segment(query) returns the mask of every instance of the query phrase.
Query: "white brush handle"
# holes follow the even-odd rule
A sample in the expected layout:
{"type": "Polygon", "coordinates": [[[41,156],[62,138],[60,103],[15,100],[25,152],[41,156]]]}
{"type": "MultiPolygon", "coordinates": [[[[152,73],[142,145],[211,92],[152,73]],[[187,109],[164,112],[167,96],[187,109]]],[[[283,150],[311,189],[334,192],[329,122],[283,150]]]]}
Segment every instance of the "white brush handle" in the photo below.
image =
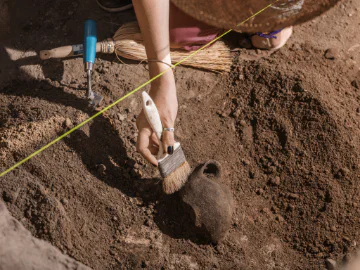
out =
{"type": "Polygon", "coordinates": [[[163,130],[162,124],[160,118],[157,108],[155,104],[149,95],[145,91],[142,93],[143,103],[143,107],[146,118],[151,127],[155,133],[159,141],[159,151],[157,157],[158,160],[164,157],[164,153],[163,147],[161,141],[161,137],[163,130]]]}

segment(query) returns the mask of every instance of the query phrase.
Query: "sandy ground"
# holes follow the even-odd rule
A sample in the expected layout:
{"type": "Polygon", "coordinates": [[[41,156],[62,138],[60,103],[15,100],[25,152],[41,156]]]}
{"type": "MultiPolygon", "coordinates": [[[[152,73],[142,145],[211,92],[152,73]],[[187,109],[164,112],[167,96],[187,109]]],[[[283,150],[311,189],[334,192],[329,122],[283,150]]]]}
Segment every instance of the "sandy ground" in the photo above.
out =
{"type": "MultiPolygon", "coordinates": [[[[11,214],[37,237],[48,241],[77,260],[95,269],[153,268],[158,269],[324,269],[326,258],[340,263],[354,253],[360,240],[359,227],[360,213],[359,174],[360,81],[359,0],[343,2],[319,18],[295,28],[294,35],[285,47],[268,57],[253,61],[245,61],[258,52],[241,50],[234,54],[234,65],[230,74],[219,74],[182,67],[177,69],[176,76],[180,106],[176,134],[183,146],[192,167],[211,158],[221,162],[225,172],[222,182],[231,188],[235,205],[231,228],[224,242],[216,246],[203,242],[191,229],[188,218],[183,212],[177,195],[166,196],[162,193],[158,173],[135,152],[136,136],[135,119],[141,108],[139,93],[132,96],[92,122],[0,179],[0,191],[11,214]],[[334,60],[325,57],[328,48],[334,54],[334,60]]],[[[37,0],[0,3],[1,20],[7,25],[0,34],[0,169],[4,170],[92,114],[83,98],[86,81],[81,58],[40,62],[37,51],[64,45],[81,43],[83,23],[89,15],[98,21],[99,39],[109,37],[124,22],[135,18],[132,11],[121,14],[108,14],[97,8],[95,1],[62,1],[58,3],[37,0]]],[[[147,80],[147,72],[144,66],[133,63],[122,64],[113,55],[96,59],[95,89],[105,96],[105,105],[115,100],[147,80]]]]}

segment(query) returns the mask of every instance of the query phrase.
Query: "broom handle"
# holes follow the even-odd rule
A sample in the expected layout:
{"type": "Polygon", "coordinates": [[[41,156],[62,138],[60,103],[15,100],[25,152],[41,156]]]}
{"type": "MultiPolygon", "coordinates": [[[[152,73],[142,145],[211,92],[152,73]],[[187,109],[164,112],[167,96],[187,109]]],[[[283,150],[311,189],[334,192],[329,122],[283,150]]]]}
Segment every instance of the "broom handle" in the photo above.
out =
{"type": "MultiPolygon", "coordinates": [[[[72,56],[81,55],[83,54],[83,45],[81,44],[77,44],[79,45],[65,46],[56,48],[49,50],[44,50],[40,51],[40,59],[43,60],[54,58],[64,58],[72,56]]],[[[100,42],[99,41],[96,45],[96,52],[100,52],[101,48],[100,42]]]]}
{"type": "MultiPolygon", "coordinates": [[[[83,44],[79,44],[77,45],[73,45],[60,47],[49,50],[44,50],[40,51],[40,60],[44,60],[52,58],[64,58],[72,56],[82,55],[83,53],[83,44]]],[[[114,52],[114,48],[115,42],[111,39],[107,39],[99,43],[98,41],[96,44],[96,52],[99,53],[108,53],[110,54],[114,52]]]]}

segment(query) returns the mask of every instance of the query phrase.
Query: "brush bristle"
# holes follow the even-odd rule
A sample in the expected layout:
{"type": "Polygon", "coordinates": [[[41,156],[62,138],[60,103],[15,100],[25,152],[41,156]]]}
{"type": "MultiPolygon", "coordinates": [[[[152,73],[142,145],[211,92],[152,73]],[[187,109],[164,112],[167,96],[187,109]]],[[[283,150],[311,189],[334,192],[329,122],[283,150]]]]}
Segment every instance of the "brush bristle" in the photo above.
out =
{"type": "Polygon", "coordinates": [[[170,194],[174,193],[182,188],[187,181],[190,174],[191,170],[190,166],[187,161],[184,161],[179,167],[163,179],[163,189],[166,194],[170,194]]]}
{"type": "MultiPolygon", "coordinates": [[[[171,56],[173,63],[182,61],[182,65],[185,65],[208,70],[222,72],[230,72],[233,60],[233,56],[230,51],[229,47],[222,41],[218,41],[206,48],[200,51],[195,55],[188,59],[186,58],[192,53],[188,51],[179,49],[171,49],[171,56]]],[[[139,61],[146,61],[147,57],[145,48],[141,34],[141,32],[137,22],[131,22],[124,25],[118,29],[113,38],[115,42],[115,52],[117,56],[139,61]]]]}

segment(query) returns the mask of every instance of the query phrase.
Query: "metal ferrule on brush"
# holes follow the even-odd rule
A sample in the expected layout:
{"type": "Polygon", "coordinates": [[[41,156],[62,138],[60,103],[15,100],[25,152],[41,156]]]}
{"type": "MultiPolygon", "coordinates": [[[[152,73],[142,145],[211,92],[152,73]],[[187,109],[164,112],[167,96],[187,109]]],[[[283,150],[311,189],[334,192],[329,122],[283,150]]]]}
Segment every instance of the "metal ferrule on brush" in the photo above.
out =
{"type": "Polygon", "coordinates": [[[169,155],[159,162],[159,170],[162,177],[165,178],[182,165],[182,163],[186,162],[186,158],[182,149],[180,145],[177,149],[175,149],[172,155],[169,155]]]}

